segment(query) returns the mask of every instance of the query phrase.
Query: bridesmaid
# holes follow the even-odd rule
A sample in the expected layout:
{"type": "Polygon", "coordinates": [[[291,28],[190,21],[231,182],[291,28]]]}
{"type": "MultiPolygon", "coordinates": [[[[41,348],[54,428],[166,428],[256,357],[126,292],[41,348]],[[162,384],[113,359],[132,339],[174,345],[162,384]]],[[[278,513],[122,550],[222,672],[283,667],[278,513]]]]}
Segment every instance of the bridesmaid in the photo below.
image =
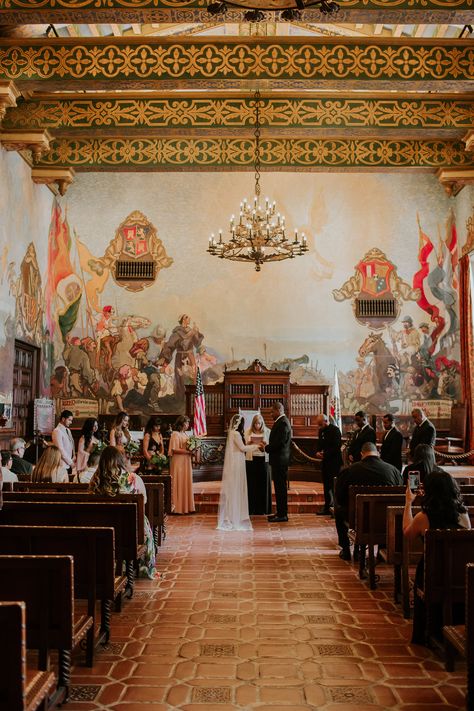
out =
{"type": "Polygon", "coordinates": [[[145,466],[148,468],[154,468],[150,461],[154,454],[164,454],[164,447],[163,438],[161,432],[161,420],[156,416],[151,416],[145,428],[143,443],[143,455],[145,459],[145,466]]]}
{"type": "Polygon", "coordinates": [[[125,447],[131,440],[131,436],[128,428],[129,424],[129,417],[127,413],[121,410],[117,415],[114,421],[109,437],[109,445],[116,447],[122,452],[124,452],[125,447]]]}
{"type": "Polygon", "coordinates": [[[177,418],[170,439],[168,455],[170,458],[170,470],[172,485],[172,508],[175,514],[182,514],[194,512],[195,508],[193,495],[192,476],[192,453],[186,447],[188,436],[185,431],[189,429],[190,419],[183,415],[177,418]]]}
{"type": "MultiPolygon", "coordinates": [[[[268,454],[260,450],[246,453],[246,469],[249,512],[250,515],[259,515],[271,513],[271,481],[268,460],[268,454]]],[[[253,417],[250,428],[245,431],[245,441],[246,445],[263,443],[264,445],[268,445],[270,431],[265,425],[262,415],[259,413],[253,417]]]]}
{"type": "Polygon", "coordinates": [[[94,418],[87,418],[84,423],[78,445],[76,461],[77,476],[88,468],[88,462],[90,454],[99,441],[95,435],[98,430],[98,421],[94,418]]]}

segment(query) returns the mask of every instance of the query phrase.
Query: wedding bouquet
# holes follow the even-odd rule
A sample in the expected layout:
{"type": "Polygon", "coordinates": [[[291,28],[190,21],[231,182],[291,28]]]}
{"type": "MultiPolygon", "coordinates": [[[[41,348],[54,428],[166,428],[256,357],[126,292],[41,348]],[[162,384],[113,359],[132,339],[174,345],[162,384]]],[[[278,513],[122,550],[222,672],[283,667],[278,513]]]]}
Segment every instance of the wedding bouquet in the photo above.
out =
{"type": "Polygon", "coordinates": [[[186,447],[189,451],[194,452],[199,449],[202,445],[202,442],[200,438],[193,435],[188,438],[186,443],[186,447]]]}
{"type": "Polygon", "coordinates": [[[94,454],[101,454],[107,445],[104,441],[99,440],[94,446],[92,450],[93,455],[94,454]]]}
{"type": "Polygon", "coordinates": [[[131,457],[135,456],[140,450],[140,443],[134,440],[131,440],[125,445],[124,449],[128,456],[131,457]]]}
{"type": "Polygon", "coordinates": [[[150,460],[150,464],[159,469],[163,469],[168,463],[168,459],[166,455],[158,453],[154,453],[151,458],[150,460]]]}

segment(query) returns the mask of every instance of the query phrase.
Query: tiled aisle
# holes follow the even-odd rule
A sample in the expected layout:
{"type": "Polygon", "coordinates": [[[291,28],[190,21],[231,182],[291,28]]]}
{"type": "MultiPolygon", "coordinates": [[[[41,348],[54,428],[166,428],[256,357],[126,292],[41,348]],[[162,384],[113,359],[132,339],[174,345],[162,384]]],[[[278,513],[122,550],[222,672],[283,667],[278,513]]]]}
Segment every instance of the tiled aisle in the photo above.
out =
{"type": "Polygon", "coordinates": [[[338,558],[332,521],[311,515],[293,515],[288,524],[268,524],[264,518],[254,517],[254,533],[217,533],[213,515],[171,516],[168,538],[158,560],[165,577],[161,583],[139,582],[133,601],[127,602],[121,615],[113,617],[113,643],[110,649],[99,653],[94,670],[76,667],[73,676],[74,691],[94,700],[70,701],[66,710],[113,709],[123,711],[152,711],[178,709],[193,711],[222,711],[226,709],[357,711],[400,709],[407,711],[457,711],[463,707],[464,671],[449,675],[432,653],[408,644],[410,627],[391,600],[391,573],[387,567],[378,590],[371,593],[352,567],[338,558]]]}

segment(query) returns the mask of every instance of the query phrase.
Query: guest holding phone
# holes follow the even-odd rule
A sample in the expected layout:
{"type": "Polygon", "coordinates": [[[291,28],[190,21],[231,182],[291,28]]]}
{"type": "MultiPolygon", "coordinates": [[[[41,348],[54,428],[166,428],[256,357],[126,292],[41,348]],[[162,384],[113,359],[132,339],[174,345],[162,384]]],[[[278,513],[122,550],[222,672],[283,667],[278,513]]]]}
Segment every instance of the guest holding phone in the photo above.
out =
{"type": "MultiPolygon", "coordinates": [[[[407,485],[405,507],[403,517],[403,533],[410,540],[423,539],[426,531],[431,528],[446,529],[471,528],[470,520],[467,509],[464,505],[458,484],[447,472],[440,469],[426,475],[422,491],[421,511],[413,517],[412,504],[418,492],[414,491],[407,485]]],[[[416,592],[416,588],[423,590],[424,580],[424,560],[422,556],[416,569],[415,580],[414,606],[412,644],[426,644],[425,633],[426,623],[424,603],[416,592]]],[[[434,626],[441,636],[443,622],[441,604],[434,620],[434,626]]]]}
{"type": "Polygon", "coordinates": [[[435,471],[445,471],[436,465],[434,448],[430,445],[424,444],[418,444],[414,451],[414,461],[406,466],[403,472],[403,482],[406,486],[410,473],[417,473],[421,483],[423,483],[427,475],[435,471]]]}

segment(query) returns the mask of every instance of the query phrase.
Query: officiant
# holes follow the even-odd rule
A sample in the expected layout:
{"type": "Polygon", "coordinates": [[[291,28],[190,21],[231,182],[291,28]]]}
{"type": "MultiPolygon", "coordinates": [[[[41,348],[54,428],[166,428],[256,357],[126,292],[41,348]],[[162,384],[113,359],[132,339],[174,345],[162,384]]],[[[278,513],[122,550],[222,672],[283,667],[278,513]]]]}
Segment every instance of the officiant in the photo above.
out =
{"type": "MultiPolygon", "coordinates": [[[[246,470],[249,512],[250,515],[267,515],[271,513],[271,484],[270,471],[268,461],[269,455],[263,451],[258,450],[246,453],[246,470]]],[[[266,426],[261,414],[257,413],[253,418],[250,426],[245,432],[245,440],[246,444],[268,444],[270,431],[266,426]]]]}

